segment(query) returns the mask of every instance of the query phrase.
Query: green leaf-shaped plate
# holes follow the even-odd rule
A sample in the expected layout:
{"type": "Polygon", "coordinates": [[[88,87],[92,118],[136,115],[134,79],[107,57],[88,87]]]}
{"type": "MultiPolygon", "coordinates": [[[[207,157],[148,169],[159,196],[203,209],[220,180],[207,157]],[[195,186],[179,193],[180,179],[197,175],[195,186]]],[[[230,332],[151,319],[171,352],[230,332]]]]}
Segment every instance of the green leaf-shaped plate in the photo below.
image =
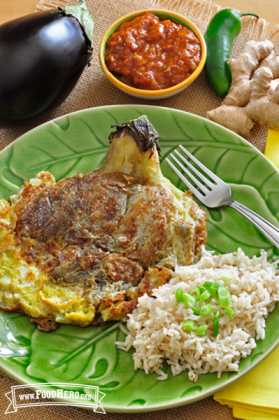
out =
{"type": "MultiPolygon", "coordinates": [[[[27,180],[43,170],[48,170],[58,179],[73,175],[78,171],[83,172],[94,170],[104,161],[109,144],[108,139],[112,125],[119,124],[146,114],[160,135],[162,171],[178,188],[185,189],[163,160],[177,145],[182,144],[208,167],[231,186],[233,198],[243,203],[278,227],[279,215],[279,174],[275,167],[258,151],[247,142],[233,133],[207,120],[181,111],[151,106],[122,106],[102,107],[76,112],[39,126],[23,136],[0,153],[0,196],[7,199],[27,180]]],[[[279,343],[279,304],[276,308],[269,316],[266,323],[266,339],[258,342],[252,354],[240,363],[239,373],[224,373],[219,380],[216,374],[201,375],[196,384],[187,379],[187,371],[173,378],[168,367],[164,367],[170,376],[166,381],[158,381],[155,374],[146,375],[142,370],[134,371],[132,355],[132,350],[127,353],[116,348],[114,341],[125,340],[116,322],[101,328],[81,328],[69,325],[62,325],[54,332],[47,334],[36,329],[27,316],[13,313],[0,312],[0,356],[0,368],[18,382],[28,384],[60,382],[99,386],[100,390],[106,394],[102,402],[106,411],[119,412],[141,412],[173,407],[204,398],[239,378],[263,359],[279,343]]],[[[231,252],[241,247],[248,256],[259,255],[261,249],[267,250],[269,261],[279,259],[279,251],[247,220],[231,208],[207,209],[208,223],[208,249],[223,253],[231,252]]]]}

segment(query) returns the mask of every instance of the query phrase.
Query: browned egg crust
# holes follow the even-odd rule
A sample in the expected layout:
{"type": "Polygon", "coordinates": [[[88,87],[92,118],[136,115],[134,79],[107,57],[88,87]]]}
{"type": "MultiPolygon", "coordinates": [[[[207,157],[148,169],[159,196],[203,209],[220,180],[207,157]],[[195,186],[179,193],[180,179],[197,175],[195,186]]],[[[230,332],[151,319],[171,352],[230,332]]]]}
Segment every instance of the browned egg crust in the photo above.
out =
{"type": "MultiPolygon", "coordinates": [[[[87,300],[102,311],[107,307],[106,320],[119,320],[136,307],[138,297],[146,293],[150,294],[153,288],[167,282],[170,278],[170,271],[164,267],[156,267],[159,261],[159,252],[166,246],[167,238],[166,231],[175,210],[172,198],[161,185],[140,185],[140,179],[120,173],[101,173],[91,172],[62,180],[49,186],[43,183],[35,188],[26,182],[21,194],[21,198],[12,207],[17,217],[15,233],[23,258],[28,262],[37,264],[57,282],[61,282],[63,286],[74,285],[85,295],[87,300]],[[131,285],[123,292],[94,301],[91,292],[112,283],[122,281],[131,285]]],[[[196,255],[199,254],[201,245],[206,242],[206,215],[200,211],[200,217],[195,230],[195,236],[189,247],[196,247],[190,251],[196,255]]],[[[57,325],[49,320],[37,320],[39,328],[45,331],[54,329],[57,325]]],[[[199,207],[193,202],[191,210],[193,216],[199,207]]],[[[96,323],[103,321],[97,310],[96,323]]],[[[182,225],[181,235],[185,235],[185,230],[182,225]]]]}
{"type": "Polygon", "coordinates": [[[17,215],[16,232],[20,242],[26,245],[25,257],[29,257],[34,261],[38,262],[43,269],[52,273],[53,278],[63,278],[68,281],[75,280],[81,275],[97,270],[99,279],[109,277],[115,281],[123,280],[129,283],[136,283],[147,268],[157,261],[157,251],[164,247],[166,240],[165,228],[168,220],[174,210],[174,206],[164,190],[158,186],[146,186],[142,192],[136,191],[136,200],[134,200],[133,184],[137,180],[119,173],[97,175],[93,173],[88,173],[77,177],[68,178],[53,185],[42,188],[39,194],[32,196],[32,189],[26,187],[22,194],[24,199],[19,201],[13,208],[17,215]],[[28,206],[24,205],[27,200],[28,206]]]}
{"type": "MultiPolygon", "coordinates": [[[[160,149],[158,142],[159,135],[145,115],[118,126],[109,136],[110,146],[104,164],[97,170],[56,182],[50,173],[42,172],[24,186],[15,196],[11,197],[13,222],[10,237],[16,243],[10,247],[26,262],[40,267],[46,279],[37,291],[39,308],[41,303],[48,307],[32,312],[33,320],[42,331],[51,331],[57,327],[59,322],[69,322],[83,326],[91,324],[95,325],[112,320],[121,320],[137,306],[138,298],[145,293],[151,295],[153,289],[169,281],[172,269],[178,264],[185,265],[193,264],[199,259],[202,245],[206,243],[207,235],[206,214],[190,197],[190,193],[183,193],[175,188],[161,173],[158,153],[160,149]],[[71,306],[71,313],[62,312],[67,307],[69,295],[74,294],[78,306],[71,306]],[[59,297],[59,304],[54,302],[57,293],[59,297]]],[[[24,306],[10,306],[5,303],[1,304],[8,310],[26,310],[24,306]]]]}

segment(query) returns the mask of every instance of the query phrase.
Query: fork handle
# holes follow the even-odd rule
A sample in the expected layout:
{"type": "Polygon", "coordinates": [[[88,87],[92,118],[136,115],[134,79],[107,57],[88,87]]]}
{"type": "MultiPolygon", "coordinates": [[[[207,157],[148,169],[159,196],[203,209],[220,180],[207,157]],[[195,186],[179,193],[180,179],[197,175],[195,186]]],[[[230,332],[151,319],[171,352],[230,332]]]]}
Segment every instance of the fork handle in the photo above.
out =
{"type": "Polygon", "coordinates": [[[279,229],[263,218],[242,204],[236,201],[232,200],[231,202],[227,204],[229,206],[235,209],[240,213],[243,215],[259,229],[278,249],[279,247],[279,229]]]}

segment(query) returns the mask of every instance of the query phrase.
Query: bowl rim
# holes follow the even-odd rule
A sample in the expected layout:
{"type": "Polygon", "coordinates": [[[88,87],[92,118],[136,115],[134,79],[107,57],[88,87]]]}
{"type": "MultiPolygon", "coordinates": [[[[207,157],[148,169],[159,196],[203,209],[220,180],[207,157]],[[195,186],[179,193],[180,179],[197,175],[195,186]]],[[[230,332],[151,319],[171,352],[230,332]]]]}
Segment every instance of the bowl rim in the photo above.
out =
{"type": "Polygon", "coordinates": [[[110,25],[103,35],[100,43],[99,52],[99,58],[100,64],[104,73],[109,80],[120,89],[128,93],[142,97],[156,98],[163,97],[179,92],[192,83],[199,75],[203,69],[206,60],[207,50],[206,44],[203,36],[198,28],[192,21],[180,14],[164,9],[145,9],[133,12],[132,12],[123,16],[110,25]],[[201,47],[201,57],[197,67],[190,76],[180,83],[168,88],[157,90],[147,90],[135,88],[127,85],[119,80],[108,70],[104,56],[105,46],[108,38],[122,22],[131,20],[135,17],[146,12],[153,13],[160,17],[162,15],[171,19],[174,18],[190,28],[199,39],[201,47]]]}

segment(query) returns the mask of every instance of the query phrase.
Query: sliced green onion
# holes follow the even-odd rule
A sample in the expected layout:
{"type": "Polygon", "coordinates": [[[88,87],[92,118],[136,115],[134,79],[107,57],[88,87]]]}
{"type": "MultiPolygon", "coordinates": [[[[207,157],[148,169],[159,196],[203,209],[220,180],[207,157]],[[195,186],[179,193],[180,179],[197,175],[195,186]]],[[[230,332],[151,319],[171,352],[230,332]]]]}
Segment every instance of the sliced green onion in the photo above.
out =
{"type": "Polygon", "coordinates": [[[231,318],[233,318],[235,314],[235,312],[229,307],[227,307],[226,310],[226,314],[231,318]]]}
{"type": "Polygon", "coordinates": [[[217,283],[213,283],[212,287],[216,288],[217,290],[219,287],[223,287],[220,283],[216,282],[217,283]]]}
{"type": "Polygon", "coordinates": [[[205,290],[200,296],[200,298],[199,298],[201,302],[203,302],[210,298],[211,296],[209,291],[207,290],[205,290]]]}
{"type": "Polygon", "coordinates": [[[219,319],[218,317],[214,319],[214,334],[213,334],[215,338],[218,334],[219,332],[219,319]]]}
{"type": "Polygon", "coordinates": [[[210,304],[206,304],[206,305],[201,306],[200,310],[200,314],[201,316],[205,316],[209,315],[212,311],[212,306],[210,304]]]}
{"type": "Polygon", "coordinates": [[[219,280],[227,281],[232,280],[232,279],[234,276],[234,274],[229,271],[228,271],[226,272],[225,272],[219,275],[217,278],[219,280]]]}
{"type": "Polygon", "coordinates": [[[211,288],[207,289],[209,292],[211,297],[213,297],[217,292],[217,288],[215,287],[209,287],[211,288]]]}
{"type": "Polygon", "coordinates": [[[179,288],[178,288],[175,295],[177,302],[183,302],[183,291],[179,288]]]}
{"type": "Polygon", "coordinates": [[[198,286],[201,294],[207,289],[203,286],[198,286]]]}
{"type": "Polygon", "coordinates": [[[199,327],[198,328],[196,332],[196,335],[199,336],[204,336],[206,334],[208,327],[207,325],[203,325],[199,327]]]}
{"type": "Polygon", "coordinates": [[[200,310],[194,306],[190,309],[192,309],[195,315],[199,316],[200,314],[200,310]]]}
{"type": "Polygon", "coordinates": [[[231,299],[229,290],[225,287],[224,286],[217,289],[219,290],[217,292],[218,296],[218,303],[222,308],[226,308],[230,305],[231,299]]]}
{"type": "Polygon", "coordinates": [[[211,281],[205,281],[203,285],[203,287],[206,287],[204,288],[209,289],[211,286],[212,288],[213,282],[211,281]]]}
{"type": "Polygon", "coordinates": [[[189,294],[195,298],[195,300],[198,300],[200,296],[201,293],[199,287],[195,287],[191,289],[189,293],[189,294]]]}
{"type": "Polygon", "coordinates": [[[186,293],[183,293],[183,300],[184,304],[185,304],[191,308],[195,305],[196,301],[194,297],[186,293]]]}
{"type": "Polygon", "coordinates": [[[213,334],[215,338],[218,334],[219,330],[219,318],[221,313],[222,312],[218,311],[214,314],[213,318],[214,324],[214,334],[213,334]]]}
{"type": "Polygon", "coordinates": [[[218,311],[214,314],[213,319],[213,320],[218,319],[220,316],[221,313],[222,312],[218,311]]]}
{"type": "Polygon", "coordinates": [[[182,326],[183,324],[183,329],[187,331],[194,331],[198,330],[198,326],[196,322],[192,320],[186,320],[188,321],[183,321],[182,326]]]}

